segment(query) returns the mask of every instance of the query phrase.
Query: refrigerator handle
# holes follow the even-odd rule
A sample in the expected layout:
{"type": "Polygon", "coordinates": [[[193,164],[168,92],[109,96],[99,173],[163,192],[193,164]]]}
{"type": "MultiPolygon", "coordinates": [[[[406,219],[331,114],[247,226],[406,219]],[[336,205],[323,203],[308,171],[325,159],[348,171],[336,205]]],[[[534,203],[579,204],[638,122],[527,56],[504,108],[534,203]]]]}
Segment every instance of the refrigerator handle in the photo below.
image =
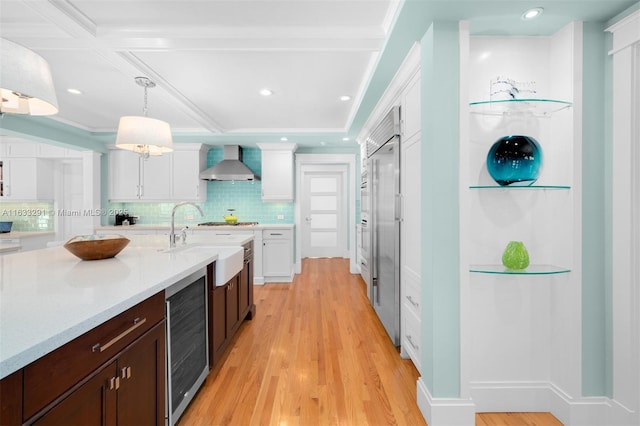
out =
{"type": "Polygon", "coordinates": [[[402,194],[396,194],[395,197],[395,220],[398,221],[402,221],[403,215],[403,210],[402,212],[403,206],[403,198],[402,194]]]}
{"type": "Polygon", "coordinates": [[[376,278],[372,278],[373,302],[374,306],[379,300],[379,292],[378,279],[376,278]]]}
{"type": "Polygon", "coordinates": [[[377,193],[376,193],[378,186],[377,178],[378,168],[375,160],[373,158],[370,163],[371,165],[371,175],[372,189],[370,194],[371,212],[371,221],[370,225],[371,245],[370,250],[372,262],[371,263],[371,271],[372,285],[377,287],[378,267],[378,259],[379,255],[378,248],[378,237],[377,233],[378,229],[377,221],[378,223],[377,201],[377,193]]]}

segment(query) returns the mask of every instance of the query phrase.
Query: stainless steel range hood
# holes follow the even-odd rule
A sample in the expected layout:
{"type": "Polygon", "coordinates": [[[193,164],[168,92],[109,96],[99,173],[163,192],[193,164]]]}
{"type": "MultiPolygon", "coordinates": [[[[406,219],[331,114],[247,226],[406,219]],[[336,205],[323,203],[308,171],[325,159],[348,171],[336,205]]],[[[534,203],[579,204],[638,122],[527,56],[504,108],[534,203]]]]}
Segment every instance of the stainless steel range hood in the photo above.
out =
{"type": "Polygon", "coordinates": [[[249,181],[260,180],[260,177],[253,173],[242,161],[242,150],[240,146],[236,145],[225,145],[223,160],[215,165],[205,170],[200,173],[200,179],[206,180],[229,181],[249,181]]]}

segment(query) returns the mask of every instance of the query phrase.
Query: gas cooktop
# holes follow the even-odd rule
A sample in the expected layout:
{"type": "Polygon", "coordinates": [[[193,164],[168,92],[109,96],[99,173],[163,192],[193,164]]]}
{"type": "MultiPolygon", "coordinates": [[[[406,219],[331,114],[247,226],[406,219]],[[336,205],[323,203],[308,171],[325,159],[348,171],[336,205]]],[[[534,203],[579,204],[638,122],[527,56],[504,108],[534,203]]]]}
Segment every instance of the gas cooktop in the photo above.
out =
{"type": "Polygon", "coordinates": [[[234,224],[230,224],[226,222],[206,222],[202,223],[199,223],[198,226],[253,226],[258,224],[258,222],[238,222],[234,224]]]}

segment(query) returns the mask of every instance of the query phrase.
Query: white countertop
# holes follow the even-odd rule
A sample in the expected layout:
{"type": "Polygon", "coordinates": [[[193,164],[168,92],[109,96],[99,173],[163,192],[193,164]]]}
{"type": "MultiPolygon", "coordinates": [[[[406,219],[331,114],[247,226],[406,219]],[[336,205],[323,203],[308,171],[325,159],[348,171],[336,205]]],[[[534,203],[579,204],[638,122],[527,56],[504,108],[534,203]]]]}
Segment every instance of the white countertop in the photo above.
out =
{"type": "MultiPolygon", "coordinates": [[[[196,233],[187,236],[187,244],[204,243],[221,246],[240,246],[254,239],[253,233],[233,233],[222,235],[206,235],[206,233],[196,233]]],[[[131,241],[127,247],[146,247],[167,248],[169,244],[169,239],[168,235],[158,234],[150,233],[152,234],[131,234],[123,233],[131,241]]],[[[179,241],[176,246],[180,247],[182,245],[179,241]]],[[[113,231],[107,230],[111,233],[113,231]]],[[[112,233],[118,233],[114,231],[112,233]]]]}
{"type": "Polygon", "coordinates": [[[18,244],[12,244],[8,243],[4,244],[0,243],[0,253],[11,253],[11,252],[20,250],[22,246],[18,244]]]}
{"type": "MultiPolygon", "coordinates": [[[[271,229],[294,229],[294,224],[268,224],[246,225],[229,225],[207,226],[199,226],[196,224],[176,224],[175,227],[176,232],[179,232],[184,226],[188,226],[190,231],[232,230],[241,231],[271,229]]],[[[123,232],[130,231],[170,231],[170,225],[137,225],[121,226],[100,226],[95,228],[95,231],[119,231],[123,232]]]]}
{"type": "MultiPolygon", "coordinates": [[[[158,247],[137,247],[130,244],[114,258],[94,261],[82,261],[62,247],[58,247],[0,256],[0,379],[21,368],[162,290],[217,259],[217,252],[196,250],[185,252],[179,250],[172,252],[161,251],[158,247]]],[[[251,240],[252,236],[237,239],[220,239],[219,244],[240,245],[239,241],[251,240]]]]}
{"type": "Polygon", "coordinates": [[[0,233],[0,240],[11,239],[18,239],[23,238],[38,237],[50,235],[55,235],[55,232],[31,232],[13,231],[8,233],[0,233]]]}

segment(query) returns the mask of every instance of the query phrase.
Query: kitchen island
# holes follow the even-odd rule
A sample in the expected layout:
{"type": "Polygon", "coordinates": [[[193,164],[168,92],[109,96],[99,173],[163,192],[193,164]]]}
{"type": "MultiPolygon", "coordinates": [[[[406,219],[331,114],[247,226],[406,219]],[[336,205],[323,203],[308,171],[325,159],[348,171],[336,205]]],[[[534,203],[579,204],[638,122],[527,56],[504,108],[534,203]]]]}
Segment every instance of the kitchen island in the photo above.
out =
{"type": "MultiPolygon", "coordinates": [[[[188,242],[206,243],[212,239],[252,235],[254,239],[254,259],[253,278],[254,284],[259,285],[269,282],[292,282],[295,274],[294,257],[294,245],[295,224],[269,224],[231,225],[221,224],[213,226],[190,225],[186,231],[188,242]]],[[[96,233],[115,233],[124,235],[131,239],[131,244],[139,246],[159,244],[168,244],[169,225],[163,224],[137,224],[129,226],[103,226],[94,228],[96,233]]],[[[175,227],[177,233],[186,225],[182,224],[175,227]]]]}
{"type": "Polygon", "coordinates": [[[155,248],[126,248],[114,258],[95,261],[82,261],[62,247],[56,247],[0,257],[0,363],[0,378],[4,377],[140,302],[163,290],[180,279],[216,260],[215,254],[197,251],[188,254],[179,252],[163,252],[155,248]]]}
{"type": "MultiPolygon", "coordinates": [[[[155,355],[158,374],[152,372],[154,394],[158,394],[157,417],[164,421],[164,382],[165,370],[164,290],[199,270],[208,269],[219,258],[214,247],[209,250],[184,250],[180,247],[171,251],[157,247],[127,247],[114,258],[95,261],[82,261],[62,247],[58,247],[0,256],[0,372],[2,399],[2,417],[10,410],[26,413],[19,421],[26,421],[45,412],[55,412],[56,406],[63,399],[45,396],[36,405],[29,395],[36,393],[39,397],[51,388],[59,387],[65,394],[64,401],[71,400],[67,385],[59,385],[35,374],[33,387],[41,389],[29,390],[30,370],[38,371],[43,360],[55,359],[52,369],[61,372],[50,372],[53,382],[57,382],[57,374],[81,364],[90,358],[100,359],[100,366],[74,385],[74,389],[106,368],[108,362],[119,364],[119,360],[138,344],[142,344],[147,351],[143,357],[150,366],[149,355],[155,355]],[[10,395],[24,395],[24,410],[9,406],[10,395]],[[85,338],[107,328],[106,332],[101,338],[82,342],[85,338]],[[111,347],[108,345],[138,326],[136,331],[111,347]],[[128,315],[134,317],[125,319],[134,326],[116,322],[128,315]],[[62,349],[72,347],[78,350],[60,355],[62,349]],[[24,391],[15,391],[16,386],[24,386],[24,391]],[[29,405],[38,406],[28,410],[29,405]]],[[[239,246],[251,242],[253,236],[245,236],[226,243],[239,246]]],[[[111,377],[112,383],[118,389],[120,372],[111,377]]],[[[132,375],[123,366],[122,381],[132,375]]],[[[107,386],[108,380],[101,380],[98,386],[107,386]]],[[[126,406],[121,401],[116,406],[126,406]]]]}

